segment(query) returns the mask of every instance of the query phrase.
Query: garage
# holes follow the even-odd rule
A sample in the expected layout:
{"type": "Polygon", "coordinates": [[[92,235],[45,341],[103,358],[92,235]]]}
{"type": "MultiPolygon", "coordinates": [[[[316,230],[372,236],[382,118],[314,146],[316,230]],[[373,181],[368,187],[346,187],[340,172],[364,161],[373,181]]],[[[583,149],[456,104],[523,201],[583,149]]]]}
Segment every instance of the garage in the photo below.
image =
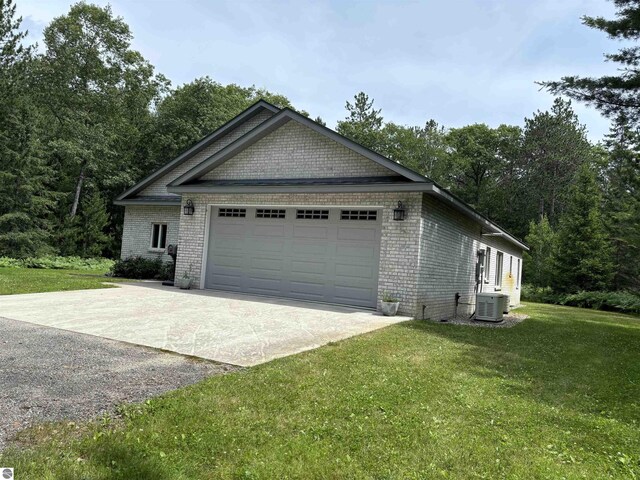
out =
{"type": "Polygon", "coordinates": [[[210,206],[208,243],[206,260],[205,288],[283,297],[372,308],[376,307],[381,230],[381,209],[373,207],[241,206],[210,206]]]}

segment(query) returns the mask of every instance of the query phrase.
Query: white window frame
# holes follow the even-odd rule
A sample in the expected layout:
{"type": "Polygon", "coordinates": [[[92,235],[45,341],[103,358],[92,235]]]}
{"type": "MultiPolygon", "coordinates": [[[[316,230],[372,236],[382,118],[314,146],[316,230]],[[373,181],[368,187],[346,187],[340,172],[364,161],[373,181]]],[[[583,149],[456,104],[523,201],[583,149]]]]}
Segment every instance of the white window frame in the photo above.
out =
{"type": "Polygon", "coordinates": [[[517,273],[516,289],[518,289],[520,288],[521,276],[521,260],[519,257],[517,260],[517,270],[516,275],[517,273]]]}
{"type": "Polygon", "coordinates": [[[491,247],[486,247],[485,254],[484,275],[484,283],[486,284],[490,283],[490,275],[491,269],[490,271],[491,261],[491,255],[492,251],[491,247]]]}
{"type": "Polygon", "coordinates": [[[504,261],[504,253],[500,251],[497,251],[496,258],[495,284],[495,290],[501,290],[502,286],[502,281],[504,261]]]}
{"type": "Polygon", "coordinates": [[[165,251],[167,246],[168,232],[168,224],[165,222],[151,222],[150,243],[149,250],[157,252],[165,251]],[[154,231],[157,225],[158,229],[157,245],[154,245],[154,231]],[[164,247],[160,247],[161,243],[163,229],[164,231],[164,247]]]}

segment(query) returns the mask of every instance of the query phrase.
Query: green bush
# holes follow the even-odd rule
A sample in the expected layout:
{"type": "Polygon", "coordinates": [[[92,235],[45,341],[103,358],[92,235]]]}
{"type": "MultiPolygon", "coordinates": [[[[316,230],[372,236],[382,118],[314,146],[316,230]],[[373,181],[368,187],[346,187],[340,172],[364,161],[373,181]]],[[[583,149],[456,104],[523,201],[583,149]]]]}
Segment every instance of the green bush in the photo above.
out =
{"type": "Polygon", "coordinates": [[[548,287],[544,288],[527,285],[523,285],[522,290],[522,299],[527,301],[565,305],[586,308],[609,311],[614,311],[628,313],[640,313],[640,295],[636,293],[624,291],[611,292],[601,291],[593,291],[589,292],[585,291],[571,294],[561,294],[555,293],[548,287]]]}
{"type": "Polygon", "coordinates": [[[523,283],[521,293],[521,298],[522,300],[540,303],[550,303],[555,304],[559,302],[560,296],[552,291],[551,287],[537,287],[523,283]]]}
{"type": "Polygon", "coordinates": [[[618,292],[602,292],[596,291],[594,292],[580,292],[573,294],[566,295],[561,299],[560,304],[601,310],[622,312],[629,313],[640,313],[640,295],[635,293],[622,291],[618,292]]]}
{"type": "Polygon", "coordinates": [[[139,256],[133,256],[125,259],[116,261],[111,268],[111,276],[135,279],[159,279],[164,280],[170,277],[171,271],[171,262],[164,263],[161,258],[149,259],[139,256]]]}
{"type": "Polygon", "coordinates": [[[104,258],[83,258],[75,256],[64,257],[60,256],[45,256],[43,257],[33,257],[22,259],[18,259],[7,257],[0,257],[0,267],[34,268],[41,269],[62,269],[85,270],[109,270],[115,262],[113,260],[104,258]]]}

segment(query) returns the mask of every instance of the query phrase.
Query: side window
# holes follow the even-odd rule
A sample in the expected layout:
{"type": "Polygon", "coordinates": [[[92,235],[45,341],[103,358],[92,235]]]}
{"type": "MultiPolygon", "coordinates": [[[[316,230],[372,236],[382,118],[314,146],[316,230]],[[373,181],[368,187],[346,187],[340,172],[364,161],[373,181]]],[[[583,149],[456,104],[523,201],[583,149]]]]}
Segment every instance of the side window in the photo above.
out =
{"type": "Polygon", "coordinates": [[[518,257],[517,262],[517,269],[516,276],[517,274],[516,288],[520,288],[521,275],[521,271],[520,269],[521,265],[521,261],[518,257]]]}
{"type": "Polygon", "coordinates": [[[514,256],[510,255],[509,272],[509,276],[511,277],[513,273],[512,269],[513,265],[513,257],[514,256]]]}
{"type": "Polygon", "coordinates": [[[497,252],[496,261],[495,284],[496,287],[501,287],[502,285],[503,262],[503,253],[501,252],[497,252]]]}
{"type": "Polygon", "coordinates": [[[151,238],[151,243],[150,248],[157,250],[163,250],[166,248],[167,224],[161,223],[152,223],[151,238]]]}
{"type": "Polygon", "coordinates": [[[487,246],[486,251],[484,270],[485,275],[484,276],[484,281],[485,283],[489,283],[490,279],[490,275],[491,255],[491,248],[487,246]]]}

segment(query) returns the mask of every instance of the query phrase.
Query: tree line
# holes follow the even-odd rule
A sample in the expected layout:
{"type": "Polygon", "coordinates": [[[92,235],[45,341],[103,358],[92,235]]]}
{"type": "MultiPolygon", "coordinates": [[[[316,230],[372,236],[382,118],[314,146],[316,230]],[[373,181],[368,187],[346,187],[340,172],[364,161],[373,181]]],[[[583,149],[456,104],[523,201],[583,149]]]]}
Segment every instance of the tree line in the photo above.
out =
{"type": "MultiPolygon", "coordinates": [[[[282,107],[293,107],[285,96],[251,86],[223,85],[206,76],[176,88],[131,46],[132,34],[123,19],[113,15],[111,8],[79,3],[46,26],[41,48],[27,44],[12,0],[0,0],[0,256],[22,257],[52,254],[91,256],[117,256],[120,243],[123,211],[111,202],[122,191],[261,98],[282,107]]],[[[338,132],[432,179],[532,246],[524,262],[524,281],[559,291],[640,289],[640,168],[638,163],[640,87],[638,69],[640,55],[636,48],[626,48],[608,58],[625,66],[619,77],[596,78],[568,77],[542,85],[552,92],[591,104],[613,120],[610,132],[600,143],[591,143],[569,100],[556,98],[548,110],[534,112],[520,125],[489,126],[482,123],[451,129],[431,119],[417,127],[388,122],[363,91],[346,103],[346,116],[336,127],[338,132]]],[[[631,0],[617,0],[618,12],[616,20],[584,18],[584,23],[616,37],[638,39],[640,10],[631,0]]]]}

